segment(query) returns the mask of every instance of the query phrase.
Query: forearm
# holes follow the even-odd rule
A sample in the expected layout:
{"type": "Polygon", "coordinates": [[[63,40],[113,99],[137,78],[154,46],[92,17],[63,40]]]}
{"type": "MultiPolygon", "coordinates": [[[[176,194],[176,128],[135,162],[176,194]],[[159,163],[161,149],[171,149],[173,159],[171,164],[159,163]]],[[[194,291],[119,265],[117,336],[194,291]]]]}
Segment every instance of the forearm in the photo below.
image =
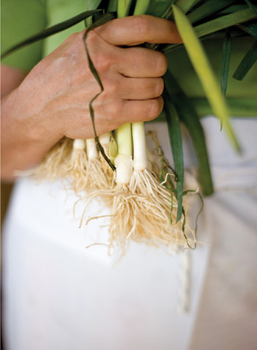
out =
{"type": "MultiPolygon", "coordinates": [[[[71,36],[53,52],[38,63],[26,77],[21,84],[2,100],[2,177],[6,179],[14,177],[16,170],[26,170],[38,163],[49,149],[64,136],[74,139],[85,139],[94,137],[92,123],[89,111],[89,102],[100,92],[100,88],[89,68],[83,41],[84,31],[71,36]]],[[[96,133],[100,135],[117,128],[124,123],[150,120],[156,118],[161,112],[163,105],[161,95],[163,91],[163,83],[162,76],[167,68],[167,59],[162,53],[139,47],[130,47],[144,42],[155,43],[166,43],[181,42],[174,23],[169,21],[149,16],[131,17],[114,20],[90,32],[87,38],[87,45],[92,59],[101,79],[104,89],[103,93],[94,101],[95,121],[96,133]]]]}

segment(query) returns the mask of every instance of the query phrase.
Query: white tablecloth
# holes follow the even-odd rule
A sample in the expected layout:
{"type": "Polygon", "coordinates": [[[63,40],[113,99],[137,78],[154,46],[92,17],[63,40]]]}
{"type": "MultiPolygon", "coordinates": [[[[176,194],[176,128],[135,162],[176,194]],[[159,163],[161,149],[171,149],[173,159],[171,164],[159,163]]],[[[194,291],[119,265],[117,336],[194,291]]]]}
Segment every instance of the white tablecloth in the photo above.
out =
{"type": "MultiPolygon", "coordinates": [[[[191,252],[191,290],[190,313],[178,314],[179,272],[179,255],[170,255],[164,250],[148,247],[143,244],[133,243],[124,257],[119,260],[119,251],[113,251],[110,257],[105,244],[88,246],[94,243],[108,243],[108,218],[94,220],[78,229],[80,216],[85,202],[79,202],[73,217],[73,206],[77,198],[63,190],[60,182],[37,185],[29,178],[22,178],[17,182],[4,228],[3,251],[3,304],[4,312],[3,325],[7,350],[167,350],[256,349],[257,339],[257,199],[256,195],[257,181],[257,120],[247,120],[235,119],[233,123],[243,146],[243,155],[235,154],[228,143],[224,131],[220,132],[219,122],[215,118],[209,117],[203,120],[210,157],[214,181],[217,192],[214,196],[205,199],[205,206],[198,223],[198,239],[208,243],[191,252]]],[[[167,129],[164,123],[148,124],[147,129],[156,130],[166,156],[171,159],[167,129]]],[[[109,214],[109,210],[94,200],[88,208],[86,215],[109,214]]],[[[187,168],[196,164],[190,143],[185,136],[185,161],[187,168]]]]}

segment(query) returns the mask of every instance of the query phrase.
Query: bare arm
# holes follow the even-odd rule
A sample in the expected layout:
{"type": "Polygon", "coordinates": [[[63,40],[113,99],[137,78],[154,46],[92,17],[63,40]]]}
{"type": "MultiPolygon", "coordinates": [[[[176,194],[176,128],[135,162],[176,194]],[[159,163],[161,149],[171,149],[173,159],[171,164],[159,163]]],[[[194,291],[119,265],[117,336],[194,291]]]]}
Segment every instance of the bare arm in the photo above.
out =
{"type": "MultiPolygon", "coordinates": [[[[98,85],[89,69],[82,40],[83,32],[71,36],[59,47],[35,66],[33,70],[25,77],[25,72],[4,69],[2,78],[5,95],[2,100],[2,177],[6,179],[13,179],[15,170],[24,170],[30,168],[40,161],[48,150],[63,137],[87,139],[93,137],[93,130],[88,107],[90,101],[100,90],[98,85]]],[[[161,53],[138,47],[122,48],[121,45],[133,46],[144,42],[161,43],[172,43],[181,41],[173,22],[148,16],[139,16],[114,20],[89,33],[87,42],[91,56],[104,86],[104,91],[94,103],[96,118],[96,128],[99,135],[116,128],[125,122],[144,121],[156,118],[162,110],[163,102],[161,96],[163,89],[163,81],[161,77],[167,69],[167,62],[165,56],[161,53]]]]}

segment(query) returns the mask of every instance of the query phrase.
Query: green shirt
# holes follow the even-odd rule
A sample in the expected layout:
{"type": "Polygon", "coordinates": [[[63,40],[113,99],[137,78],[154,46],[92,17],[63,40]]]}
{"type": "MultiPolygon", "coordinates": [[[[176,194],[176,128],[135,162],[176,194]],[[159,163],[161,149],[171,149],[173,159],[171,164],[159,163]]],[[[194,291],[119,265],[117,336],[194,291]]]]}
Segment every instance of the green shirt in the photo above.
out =
{"type": "MultiPolygon", "coordinates": [[[[70,18],[82,12],[93,9],[95,1],[87,0],[2,0],[2,53],[6,50],[22,40],[48,27],[70,18]]],[[[242,37],[234,38],[232,42],[232,52],[227,93],[226,98],[232,114],[236,116],[257,116],[257,64],[254,65],[244,79],[240,82],[232,78],[232,76],[238,64],[255,39],[248,36],[243,38],[242,37]]],[[[211,110],[207,101],[204,96],[203,90],[185,51],[183,47],[167,54],[170,70],[179,83],[183,90],[191,100],[200,116],[211,114],[211,110]]],[[[41,58],[48,54],[62,43],[70,34],[84,30],[84,23],[82,22],[75,26],[53,36],[41,42],[31,45],[12,54],[2,61],[3,63],[10,66],[29,71],[41,58]]],[[[222,45],[223,39],[207,39],[203,43],[218,80],[220,73],[222,45]]]]}

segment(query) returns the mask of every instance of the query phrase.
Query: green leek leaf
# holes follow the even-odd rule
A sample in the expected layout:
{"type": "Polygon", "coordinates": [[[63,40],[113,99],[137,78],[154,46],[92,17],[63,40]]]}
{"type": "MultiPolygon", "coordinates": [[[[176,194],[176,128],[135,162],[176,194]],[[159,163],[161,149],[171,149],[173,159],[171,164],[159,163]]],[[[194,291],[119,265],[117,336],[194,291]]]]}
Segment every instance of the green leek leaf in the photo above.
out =
{"type": "Polygon", "coordinates": [[[5,57],[16,50],[21,48],[32,43],[39,41],[59,32],[71,27],[76,24],[95,14],[102,12],[101,8],[96,10],[93,10],[84,12],[70,19],[65,21],[46,29],[35,35],[23,41],[11,48],[7,51],[1,55],[1,59],[5,57]]]}
{"type": "Polygon", "coordinates": [[[234,0],[224,0],[222,1],[211,1],[205,2],[190,13],[187,16],[190,22],[193,23],[197,22],[225,8],[234,3],[234,0]]]}
{"type": "Polygon", "coordinates": [[[244,31],[248,34],[256,38],[257,40],[257,23],[250,23],[248,24],[238,24],[240,25],[236,26],[244,31]]]}
{"type": "Polygon", "coordinates": [[[182,139],[179,118],[175,109],[173,105],[170,100],[170,96],[165,88],[163,96],[164,98],[164,108],[167,122],[168,126],[169,136],[173,157],[174,165],[175,172],[177,177],[176,182],[176,194],[178,203],[177,214],[177,223],[181,219],[183,208],[182,204],[183,198],[184,167],[183,154],[182,143],[182,139]]]}
{"type": "Polygon", "coordinates": [[[136,15],[140,15],[145,14],[149,6],[150,0],[137,0],[135,6],[134,13],[132,14],[136,15]]]}
{"type": "Polygon", "coordinates": [[[220,91],[220,88],[216,80],[215,76],[209,63],[209,61],[197,36],[191,24],[187,18],[181,10],[173,4],[173,9],[176,23],[179,31],[192,64],[198,76],[201,83],[206,96],[212,108],[213,112],[221,121],[234,147],[239,151],[240,149],[238,142],[232,129],[229,120],[229,116],[226,104],[224,99],[220,91]]]}
{"type": "Polygon", "coordinates": [[[236,4],[232,5],[219,12],[219,14],[220,16],[234,13],[238,11],[244,10],[249,8],[248,7],[246,4],[239,4],[235,5],[236,4]]]}
{"type": "Polygon", "coordinates": [[[256,5],[255,5],[249,0],[245,0],[245,1],[249,7],[255,11],[257,15],[257,9],[256,5]]]}
{"type": "Polygon", "coordinates": [[[109,2],[107,12],[117,12],[118,4],[118,0],[109,0],[109,2]]]}
{"type": "Polygon", "coordinates": [[[246,22],[251,20],[257,18],[257,14],[251,9],[250,8],[239,11],[223,16],[217,18],[197,26],[194,28],[197,36],[200,37],[213,33],[237,24],[246,22]]]}
{"type": "Polygon", "coordinates": [[[184,124],[188,131],[191,137],[194,147],[198,162],[198,167],[201,187],[204,195],[207,196],[211,195],[213,192],[213,186],[209,162],[207,149],[206,146],[204,132],[198,117],[190,101],[184,93],[174,78],[168,70],[164,77],[165,85],[170,99],[176,110],[180,120],[184,124]]]}
{"type": "Polygon", "coordinates": [[[229,32],[227,31],[226,30],[225,34],[223,46],[222,51],[221,73],[221,90],[223,95],[225,96],[227,87],[228,77],[229,66],[231,54],[231,36],[229,32]]]}
{"type": "MultiPolygon", "coordinates": [[[[201,38],[232,26],[240,24],[257,18],[256,13],[252,9],[248,8],[243,10],[237,11],[233,13],[210,20],[204,23],[194,27],[194,30],[197,37],[201,38]]],[[[165,45],[162,50],[164,53],[172,50],[176,48],[181,47],[181,44],[172,44],[168,45],[165,45]]]]}
{"type": "Polygon", "coordinates": [[[119,18],[121,18],[129,15],[132,3],[132,0],[118,0],[117,9],[117,13],[119,18]]]}
{"type": "Polygon", "coordinates": [[[182,12],[186,14],[188,11],[192,9],[195,5],[201,1],[202,0],[177,0],[176,2],[176,6],[179,7],[182,12]]]}
{"type": "Polygon", "coordinates": [[[87,56],[89,67],[91,71],[99,85],[101,90],[90,102],[89,105],[90,114],[92,122],[95,137],[98,148],[104,158],[113,171],[115,170],[115,167],[105,153],[103,148],[99,141],[95,126],[95,116],[93,107],[93,103],[97,98],[104,90],[104,88],[99,75],[95,67],[91,58],[87,47],[86,40],[88,33],[92,30],[102,25],[115,18],[117,17],[112,13],[107,13],[103,15],[102,15],[98,20],[91,25],[85,33],[84,36],[84,41],[85,49],[87,56]]]}
{"type": "Polygon", "coordinates": [[[146,12],[147,15],[150,15],[158,17],[163,17],[167,10],[171,7],[171,3],[173,3],[176,1],[174,0],[150,0],[150,2],[146,12]]]}
{"type": "Polygon", "coordinates": [[[236,70],[233,76],[233,78],[237,79],[238,80],[242,80],[248,72],[253,65],[257,60],[257,41],[255,41],[255,42],[250,49],[246,54],[236,70]]]}

